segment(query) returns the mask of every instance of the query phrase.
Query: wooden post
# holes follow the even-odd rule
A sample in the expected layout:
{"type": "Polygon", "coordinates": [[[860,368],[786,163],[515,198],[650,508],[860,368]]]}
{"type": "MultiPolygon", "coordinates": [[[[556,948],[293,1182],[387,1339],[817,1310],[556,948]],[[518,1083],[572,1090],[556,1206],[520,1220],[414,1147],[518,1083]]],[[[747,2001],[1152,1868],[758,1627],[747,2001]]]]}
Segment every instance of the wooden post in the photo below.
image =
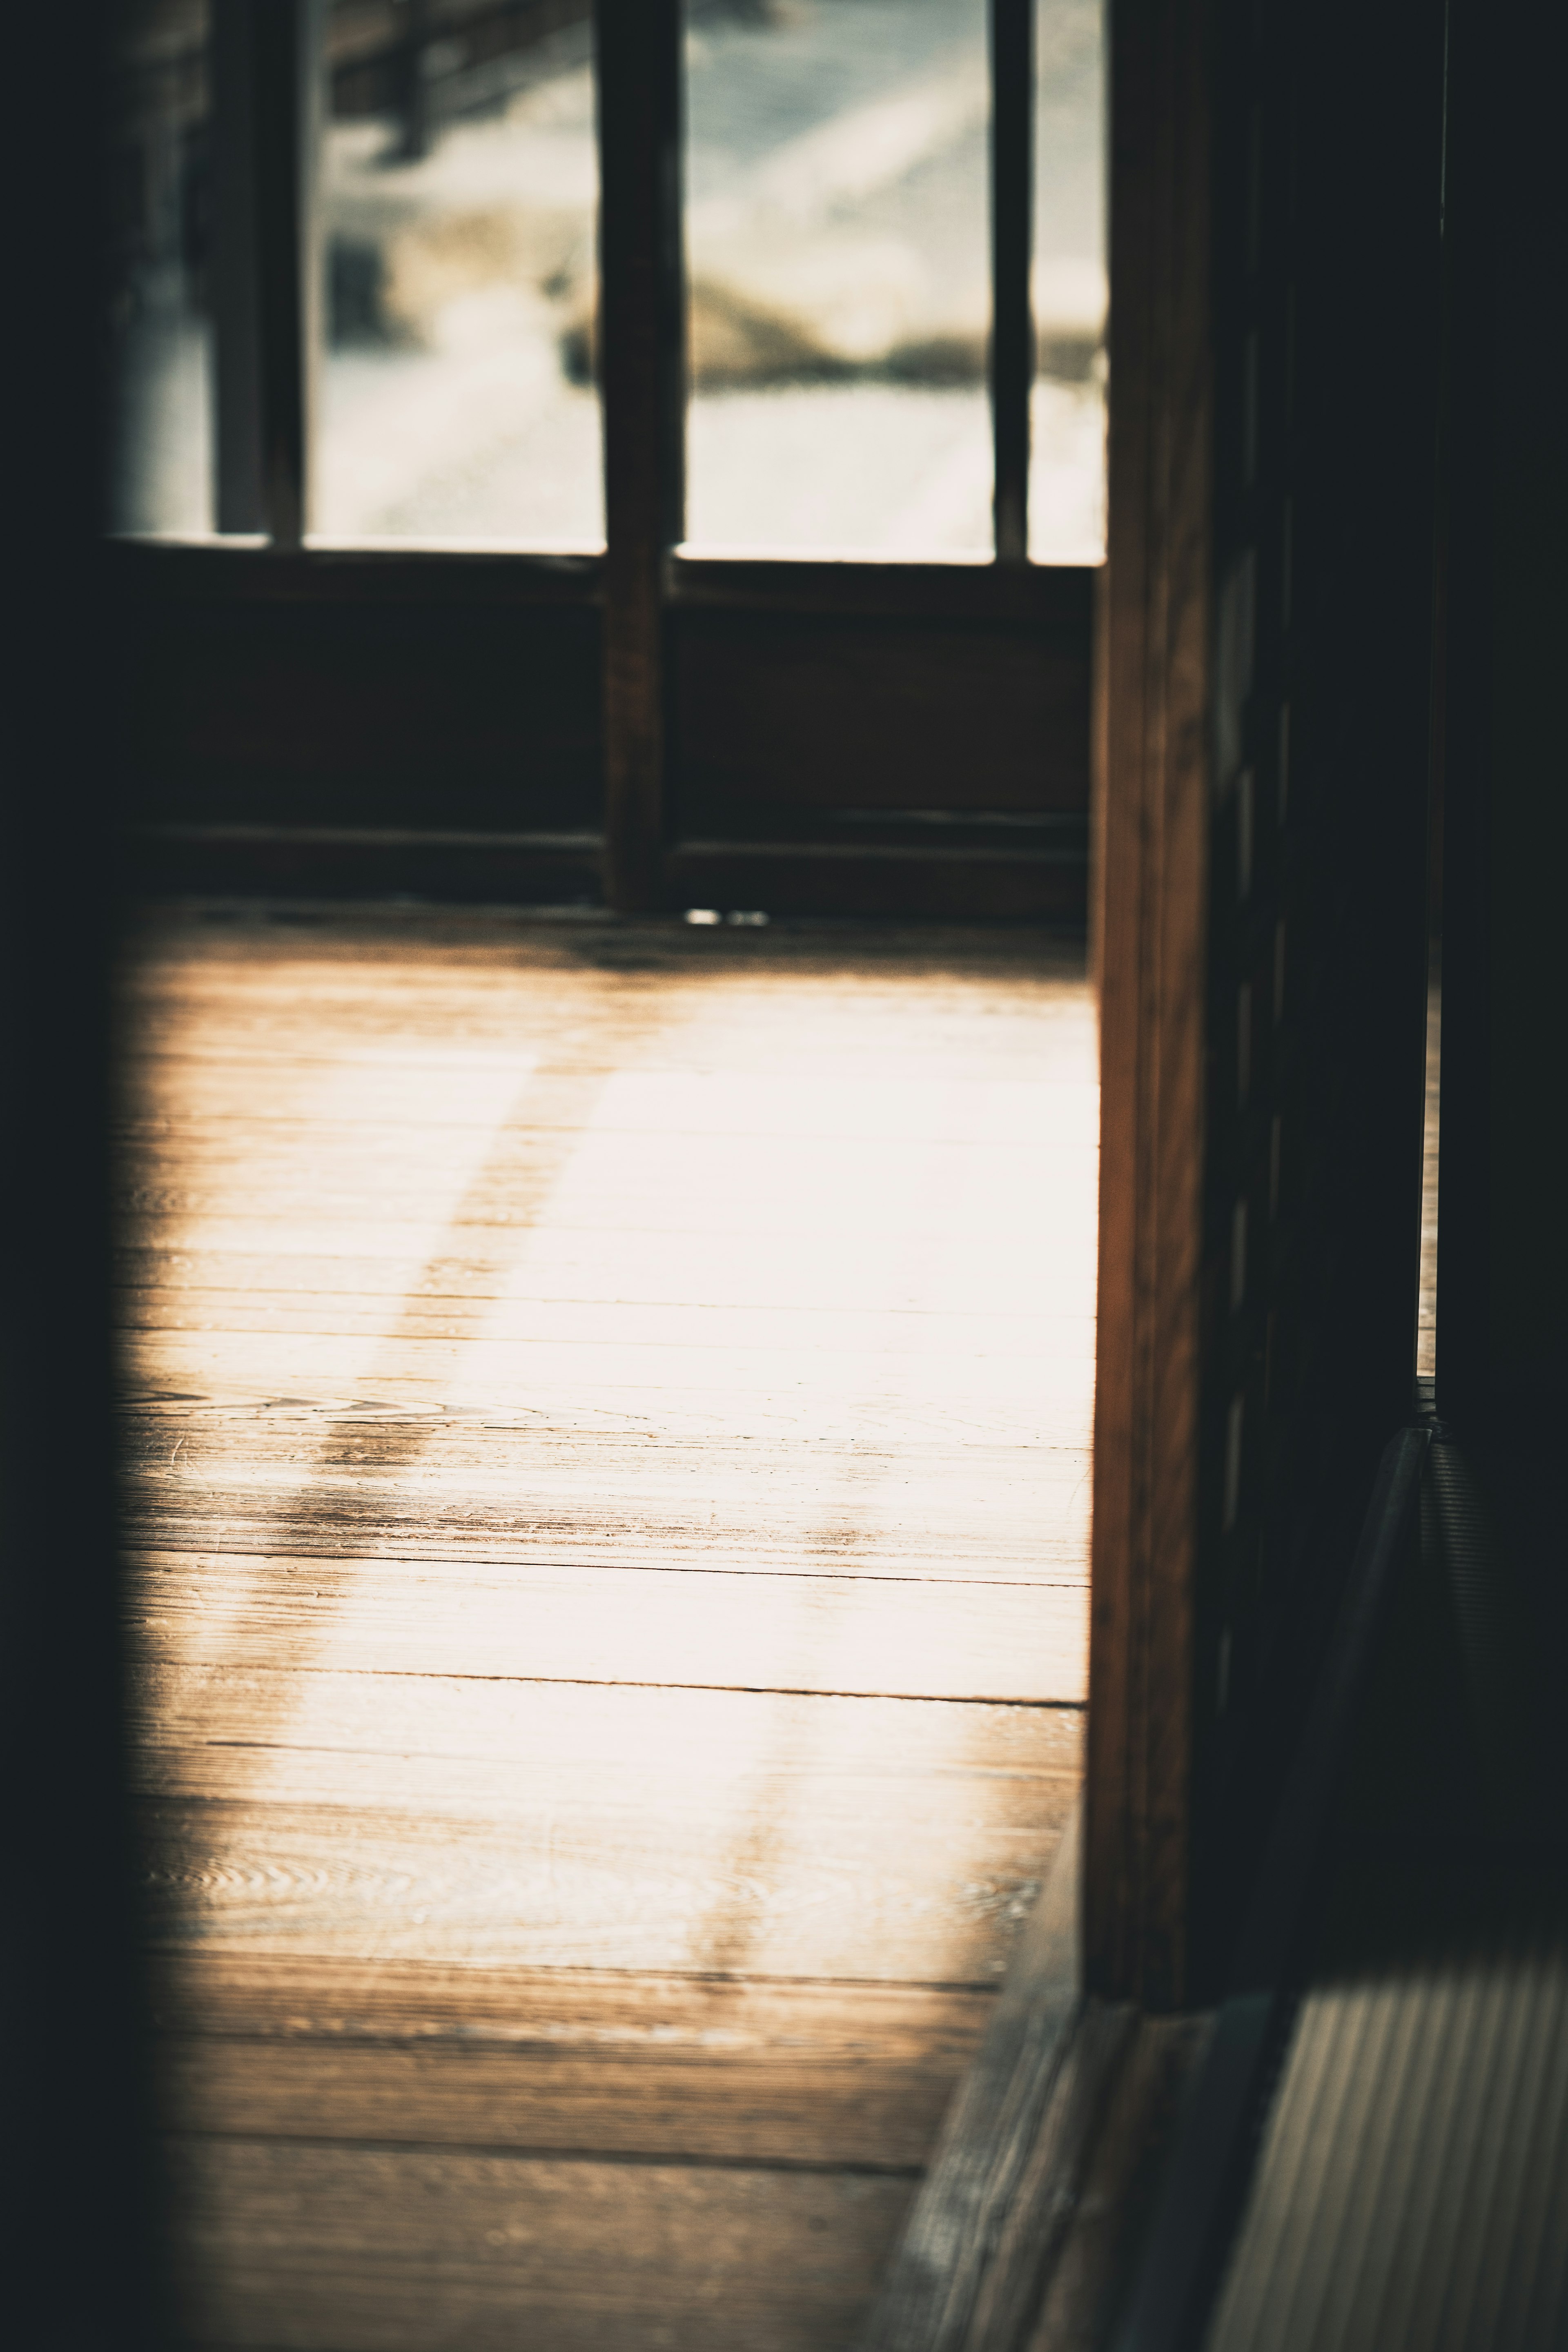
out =
{"type": "Polygon", "coordinates": [[[265,530],[261,491],[253,45],[257,12],[252,0],[215,0],[212,21],[213,121],[213,253],[211,293],[215,376],[215,502],[217,530],[224,534],[255,534],[265,530]]]}
{"type": "Polygon", "coordinates": [[[599,127],[601,158],[599,375],[604,408],[606,530],[604,628],[606,892],[612,905],[626,912],[662,904],[667,818],[664,757],[663,599],[669,551],[683,533],[684,325],[681,248],[680,0],[597,0],[599,127]]]}
{"type": "Polygon", "coordinates": [[[1086,1900],[1090,1987],[1161,2009],[1210,1997],[1224,1977],[1384,1444],[1411,1411],[1420,1212],[1427,719],[1430,688],[1441,13],[1417,0],[1370,17],[1344,0],[1258,14],[1242,0],[1121,0],[1113,31],[1110,488],[1101,902],[1102,1163],[1086,1900]],[[1365,396],[1345,401],[1343,352],[1361,353],[1365,396]]]}
{"type": "Polygon", "coordinates": [[[1101,929],[1102,1152],[1085,1885],[1085,1969],[1090,1990],[1169,2008],[1184,1997],[1190,1788],[1192,1609],[1197,1524],[1210,634],[1210,405],[1208,311],[1208,139],[1204,0],[1123,0],[1113,16],[1110,501],[1101,929]]]}
{"type": "Polygon", "coordinates": [[[266,526],[276,547],[298,547],[309,527],[308,389],[314,341],[315,271],[311,265],[309,192],[314,163],[315,10],[310,0],[261,0],[253,32],[261,481],[266,526]]]}
{"type": "Polygon", "coordinates": [[[310,202],[316,144],[319,62],[316,0],[217,0],[214,27],[216,183],[216,508],[220,532],[265,532],[278,548],[298,548],[309,525],[309,413],[319,301],[310,202]]]}
{"type": "Polygon", "coordinates": [[[993,312],[990,365],[994,467],[994,547],[998,562],[1021,564],[1027,560],[1027,507],[1034,345],[1030,282],[1033,186],[1032,142],[1034,107],[1033,0],[991,0],[992,136],[991,155],[993,312]]]}

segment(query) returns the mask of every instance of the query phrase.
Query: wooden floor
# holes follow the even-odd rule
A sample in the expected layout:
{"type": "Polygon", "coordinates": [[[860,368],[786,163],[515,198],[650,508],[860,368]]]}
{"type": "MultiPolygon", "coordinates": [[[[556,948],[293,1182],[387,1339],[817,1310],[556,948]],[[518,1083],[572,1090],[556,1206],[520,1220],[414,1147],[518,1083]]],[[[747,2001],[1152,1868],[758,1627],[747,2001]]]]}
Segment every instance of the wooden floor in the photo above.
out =
{"type": "Polygon", "coordinates": [[[126,974],[121,1243],[140,1787],[149,1828],[161,2076],[172,2145],[186,2341],[313,2351],[825,2352],[853,2342],[939,2124],[1077,1793],[1084,1682],[1096,1117],[1093,1014],[1079,965],[1025,935],[743,931],[367,913],[285,919],[214,908],[149,916],[126,974]]]}

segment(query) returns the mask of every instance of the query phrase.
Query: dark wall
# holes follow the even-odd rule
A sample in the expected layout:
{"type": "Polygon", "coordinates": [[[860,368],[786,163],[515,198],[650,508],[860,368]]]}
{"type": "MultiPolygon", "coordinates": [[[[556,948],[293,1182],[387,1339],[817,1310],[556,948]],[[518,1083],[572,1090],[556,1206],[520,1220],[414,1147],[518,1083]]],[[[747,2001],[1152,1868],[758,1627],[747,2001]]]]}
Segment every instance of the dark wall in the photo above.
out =
{"type": "Polygon", "coordinates": [[[1317,0],[1285,9],[1223,5],[1217,17],[1215,212],[1215,806],[1211,838],[1193,1851],[1195,1984],[1215,1983],[1332,1614],[1382,1446],[1413,1410],[1419,1240],[1439,386],[1444,18],[1440,0],[1317,0]]]}
{"type": "Polygon", "coordinates": [[[1568,868],[1568,751],[1563,687],[1568,666],[1568,357],[1563,289],[1568,270],[1568,208],[1563,184],[1564,33],[1560,14],[1532,0],[1454,0],[1448,163],[1443,693],[1443,1066],[1437,1366],[1439,1409],[1478,1436],[1536,1433],[1552,1414],[1568,1310],[1568,1222],[1563,1218],[1564,1061],[1559,1003],[1568,868]]]}
{"type": "MultiPolygon", "coordinates": [[[[289,552],[218,544],[112,548],[114,772],[120,815],[132,832],[137,878],[155,888],[386,892],[536,902],[599,896],[606,803],[604,583],[598,559],[400,551],[289,552]]],[[[1087,888],[1091,573],[1085,569],[682,562],[660,618],[664,657],[662,898],[822,914],[924,914],[1082,923],[1087,888]]]]}
{"type": "Polygon", "coordinates": [[[140,821],[503,832],[600,831],[603,816],[598,613],[584,600],[555,604],[494,591],[495,566],[455,564],[424,566],[409,579],[384,562],[342,561],[325,567],[247,551],[200,563],[189,551],[118,550],[111,573],[124,596],[119,650],[127,804],[140,821]],[[214,593],[218,564],[227,572],[226,593],[214,593]]]}
{"type": "Polygon", "coordinates": [[[8,2340],[64,2352],[136,2352],[150,2344],[147,2172],[134,1976],[133,1876],[125,1829],[110,1441],[105,1097],[109,911],[105,882],[104,646],[89,581],[98,524],[99,236],[91,105],[97,10],[25,10],[6,30],[12,110],[6,142],[8,254],[7,483],[0,551],[5,576],[4,740],[6,804],[0,903],[0,1717],[5,1798],[5,1931],[0,1942],[5,2129],[0,2135],[1,2299],[8,2340]]]}
{"type": "Polygon", "coordinates": [[[989,817],[1087,816],[1088,667],[1087,598],[1075,576],[1083,625],[1078,643],[1044,640],[1037,625],[970,626],[909,616],[785,615],[763,632],[751,613],[679,614],[673,630],[673,764],[679,834],[685,837],[819,838],[858,814],[989,817]]]}

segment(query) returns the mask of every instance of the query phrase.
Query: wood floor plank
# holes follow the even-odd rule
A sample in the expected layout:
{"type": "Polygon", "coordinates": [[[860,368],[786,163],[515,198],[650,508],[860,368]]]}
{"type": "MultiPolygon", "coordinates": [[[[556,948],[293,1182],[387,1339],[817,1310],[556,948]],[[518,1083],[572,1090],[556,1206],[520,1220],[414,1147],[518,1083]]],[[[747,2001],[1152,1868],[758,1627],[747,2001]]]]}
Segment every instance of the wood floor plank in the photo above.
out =
{"type": "Polygon", "coordinates": [[[467,1300],[360,1299],[317,1291],[306,1295],[247,1286],[216,1291],[121,1290],[116,1299],[121,1329],[150,1332],[300,1333],[309,1336],[487,1340],[541,1345],[709,1348],[729,1351],[766,1350],[770,1356],[838,1355],[1016,1360],[1027,1366],[1044,1358],[1080,1361],[1094,1349],[1093,1315],[1058,1316],[836,1309],[534,1300],[511,1297],[467,1300]]]}
{"type": "Polygon", "coordinates": [[[492,968],[438,997],[380,981],[362,995],[346,1000],[332,980],[306,966],[300,989],[285,992],[255,986],[247,974],[228,990],[158,995],[127,1006],[135,1017],[134,1053],[146,1065],[248,1067],[315,1101],[323,1071],[373,1066],[417,1068],[448,1055],[469,1076],[488,1059],[498,1074],[529,1077],[543,1060],[558,1074],[587,1076],[639,1066],[698,1076],[717,1069],[766,1069],[779,1078],[869,1075],[886,1084],[926,1085],[950,1069],[970,1082],[1042,1077],[1042,1045],[1078,1046],[1085,1025],[1082,982],[1075,983],[1072,1019],[1052,1021],[1052,993],[1024,982],[1005,989],[920,990],[921,1029],[911,1029],[909,978],[872,1004],[834,977],[815,992],[787,982],[773,991],[747,990],[715,1009],[704,982],[672,993],[668,982],[597,989],[579,974],[553,992],[531,972],[512,984],[492,968]]]}
{"type": "MultiPolygon", "coordinates": [[[[625,1803],[640,1808],[644,1794],[623,1779],[629,1766],[658,1774],[672,1790],[720,1789],[725,1808],[746,1801],[740,1791],[750,1774],[840,1781],[847,1775],[894,1790],[963,1790],[962,1804],[972,1809],[984,1790],[996,1799],[1077,1770],[1079,1726],[1073,1707],[770,1690],[582,1684],[502,1678],[486,1649],[474,1652],[467,1675],[392,1674],[325,1669],[280,1648],[268,1666],[141,1664],[131,1675],[132,1700],[141,1715],[141,1763],[167,1770],[199,1747],[211,1793],[226,1796],[233,1759],[264,1748],[283,1772],[285,1756],[298,1748],[357,1769],[356,1759],[405,1766],[416,1759],[521,1767],[497,1788],[497,1807],[532,1806],[542,1774],[559,1783],[559,1799],[580,1804],[626,1789],[625,1803]]],[[[344,1801],[323,1781],[318,1783],[321,1801],[344,1801]]],[[[310,1801],[308,1791],[290,1786],[286,1801],[310,1801]]],[[[813,1802],[830,1803],[826,1786],[813,1802]]]]}
{"type": "Polygon", "coordinates": [[[895,1218],[910,1249],[950,1228],[991,1217],[1077,1236],[1094,1197],[1093,1171],[1078,1150],[1057,1155],[1021,1146],[1006,1155],[954,1144],[882,1148],[858,1167],[842,1165],[845,1149],[829,1140],[785,1153],[770,1142],[729,1146],[703,1138],[700,1153],[683,1138],[659,1151],[645,1138],[629,1150],[622,1138],[573,1138],[571,1150],[494,1146],[478,1165],[465,1166],[457,1150],[422,1162],[412,1154],[383,1158],[249,1152],[234,1158],[121,1153],[116,1173],[116,1214],[353,1222],[363,1215],[459,1235],[547,1223],[586,1230],[744,1234],[879,1231],[895,1218]]]}
{"type": "Polygon", "coordinates": [[[461,1004],[404,1005],[342,1022],[331,1003],[277,1004],[243,996],[229,1003],[166,1002],[132,1007],[137,1029],[127,1069],[164,1096],[188,1073],[192,1083],[223,1071],[246,1075],[276,1103],[326,1108],[363,1085],[367,1101],[385,1100],[383,1079],[404,1073],[404,1090],[443,1064],[470,1079],[487,1068],[499,1083],[526,1084],[544,1063],[557,1078],[596,1079],[628,1065],[690,1076],[764,1065],[781,1079],[856,1075],[871,1063],[888,1084],[929,1085],[933,1068],[950,1067],[959,1081],[1002,1084],[1040,1078],[1042,1048],[1060,1044],[1079,1062],[1082,1023],[1052,1023],[1049,1004],[1025,989],[1003,1011],[974,1003],[952,1019],[928,1003],[921,1034],[911,1033],[907,991],[900,1020],[860,1021],[839,992],[819,1008],[752,1005],[722,1028],[686,1019],[673,1024],[624,1005],[596,1003],[591,1025],[575,1007],[510,994],[485,976],[488,1016],[473,1023],[461,1004]]]}
{"type": "Polygon", "coordinates": [[[701,1565],[760,1574],[840,1571],[909,1579],[1084,1583],[1087,1576],[1089,1459],[1086,1443],[1006,1444],[949,1416],[942,1432],[921,1444],[889,1413],[874,1428],[826,1435],[821,1424],[762,1407],[737,1428],[737,1399],[722,1401],[727,1427],[674,1426],[677,1399],[635,1399],[644,1409],[612,1418],[607,1397],[548,1395],[515,1407],[488,1398],[464,1405],[369,1381],[357,1394],[278,1393],[223,1401],[175,1388],[126,1416],[121,1448],[128,1525],[141,1544],[170,1549],[463,1560],[482,1564],[701,1565]]]}
{"type": "Polygon", "coordinates": [[[447,1341],[397,1335],[388,1341],[310,1334],[159,1332],[125,1334],[122,1354],[129,1381],[142,1391],[238,1402],[314,1395],[322,1402],[369,1396],[444,1407],[477,1406],[539,1414],[554,1426],[629,1427],[719,1436],[807,1433],[845,1441],[876,1437],[1082,1446],[1089,1441],[1090,1359],[910,1359],[900,1355],[603,1345],[470,1339],[447,1341]]]}
{"type": "Polygon", "coordinates": [[[342,1150],[362,1136],[409,1148],[468,1127],[518,1136],[581,1131],[719,1143],[764,1139],[784,1149],[829,1139],[846,1146],[949,1146],[993,1150],[1071,1146],[1094,1153],[1098,1146],[1098,1089],[1091,1077],[1054,1076],[1046,1065],[1028,1076],[974,1076],[941,1067],[921,1076],[761,1075],[751,1069],[561,1068],[553,1055],[544,1067],[529,1056],[428,1056],[390,1066],[382,1059],[357,1065],[342,1090],[317,1103],[299,1100],[295,1091],[259,1087],[254,1066],[138,1061],[136,1108],[121,1125],[128,1147],[151,1151],[222,1152],[240,1129],[279,1152],[308,1139],[342,1150]]]}
{"type": "Polygon", "coordinates": [[[485,1249],[483,1234],[472,1234],[461,1253],[420,1250],[416,1231],[372,1223],[347,1237],[319,1225],[284,1228],[265,1221],[216,1221],[121,1248],[117,1272],[124,1291],[154,1290],[174,1304],[189,1292],[238,1291],[261,1296],[464,1303],[497,1299],[631,1307],[745,1309],[824,1317],[942,1315],[1029,1320],[1037,1316],[1094,1314],[1094,1255],[1085,1241],[1042,1226],[1000,1260],[989,1234],[948,1231],[914,1258],[898,1234],[856,1234],[853,1242],[775,1234],[763,1253],[748,1235],[584,1233],[535,1224],[521,1248],[485,1249]]]}
{"type": "Polygon", "coordinates": [[[158,1954],[154,2008],[162,2114],[173,2130],[415,2145],[460,2145],[714,2160],[914,2168],[925,2162],[948,2102],[995,2003],[988,1992],[919,1986],[789,1984],[384,1965],[363,1968],[347,1983],[340,1965],[298,1958],[283,1963],[209,1946],[158,1954]]]}
{"type": "MultiPolygon", "coordinates": [[[[143,1549],[203,1554],[468,1564],[477,1570],[560,1567],[712,1571],[723,1575],[879,1578],[904,1586],[1028,1585],[1040,1590],[1039,1642],[1080,1647],[1086,1639],[1087,1467],[1080,1449],[1044,1449],[1037,1476],[988,1479],[989,1449],[942,1489],[930,1464],[867,1448],[839,1450],[826,1460],[801,1445],[797,1492],[788,1493],[789,1448],[773,1446],[766,1460],[715,1463],[716,1443],[677,1444],[667,1438],[581,1439],[591,1462],[563,1462],[576,1433],[556,1430],[546,1458],[521,1467],[504,1459],[465,1491],[451,1468],[456,1442],[432,1465],[420,1415],[409,1414],[402,1456],[384,1440],[361,1467],[310,1444],[311,1424],[293,1440],[269,1427],[271,1459],[293,1463],[269,1486],[253,1462],[221,1463],[219,1440],[168,1456],[180,1439],[161,1431],[155,1472],[137,1480],[126,1498],[126,1530],[143,1549]],[[657,1444],[659,1458],[639,1480],[634,1445],[657,1444]]],[[[909,1649],[917,1623],[934,1628],[932,1607],[911,1601],[894,1654],[909,1649]]],[[[237,1414],[218,1425],[237,1450],[249,1416],[237,1414]]],[[[496,1586],[478,1576],[475,1605],[489,1610],[496,1586]]]]}
{"type": "Polygon", "coordinates": [[[982,1983],[999,1974],[1072,1806],[1080,1766],[1077,1710],[361,1675],[147,1669],[139,1679],[138,1776],[153,1855],[153,1922],[163,1936],[258,1941],[267,1949],[524,1965],[982,1983]]]}
{"type": "Polygon", "coordinates": [[[1051,1859],[1077,1789],[1076,1778],[1044,1790],[1030,1820],[994,1828],[951,1805],[926,1811],[915,1799],[873,1811],[861,1822],[809,1822],[763,1787],[751,1813],[727,1820],[721,1811],[662,1819],[563,1808],[520,1817],[500,1814],[483,1790],[464,1813],[448,1787],[445,1804],[428,1801],[416,1780],[409,1811],[377,1809],[360,1775],[342,1774],[356,1793],[343,1805],[219,1802],[210,1796],[143,1802],[150,1885],[145,1909],[154,1933],[255,1945],[277,1955],[335,1956],[346,1970],[383,1957],[494,1966],[977,1984],[1001,1975],[1012,1938],[1051,1859]]]}
{"type": "Polygon", "coordinates": [[[832,2352],[851,2347],[912,2189],[910,2179],[859,2173],[574,2162],[514,2156],[237,2140],[174,2140],[170,2158],[178,2202],[184,2314],[189,2340],[303,2352],[429,2352],[436,2344],[499,2352],[531,2342],[565,2352],[832,2352]]]}
{"type": "Polygon", "coordinates": [[[289,1657],[325,1670],[397,1675],[474,1673],[544,1679],[876,1694],[958,1699],[1082,1702],[1086,1688],[1087,1602],[1079,1583],[911,1581],[910,1576],[802,1575],[799,1530],[775,1531],[777,1574],[760,1579],[752,1549],[735,1528],[735,1571],[716,1570],[709,1529],[690,1568],[503,1565],[455,1544],[451,1559],[345,1558],[337,1529],[322,1553],[153,1551],[131,1562],[126,1581],[127,1622],[141,1655],[163,1664],[260,1666],[289,1657]]]}

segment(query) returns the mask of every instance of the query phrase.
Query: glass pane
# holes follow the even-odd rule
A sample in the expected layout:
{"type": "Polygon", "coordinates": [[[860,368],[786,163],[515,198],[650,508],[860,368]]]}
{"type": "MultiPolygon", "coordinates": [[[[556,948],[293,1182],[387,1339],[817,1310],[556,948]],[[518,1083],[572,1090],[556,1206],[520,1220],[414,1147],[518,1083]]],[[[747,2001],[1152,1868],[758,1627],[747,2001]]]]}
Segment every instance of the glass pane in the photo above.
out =
{"type": "Polygon", "coordinates": [[[110,505],[111,528],[125,532],[205,533],[213,525],[211,334],[205,302],[209,107],[209,18],[206,0],[132,0],[117,11],[110,72],[111,247],[110,286],[110,505]]]}
{"type": "Polygon", "coordinates": [[[688,540],[710,547],[917,557],[989,557],[993,457],[985,368],[989,320],[988,73],[984,0],[687,0],[687,224],[691,386],[688,449],[688,540]]]}
{"type": "Polygon", "coordinates": [[[1037,91],[1033,286],[1037,372],[1032,397],[1028,552],[1036,562],[1097,562],[1104,553],[1104,324],[1106,302],[1103,20],[1102,0],[1036,0],[1037,91]]]}
{"type": "Polygon", "coordinates": [[[603,542],[602,456],[597,397],[588,383],[597,188],[591,31],[586,10],[498,8],[492,0],[330,0],[326,37],[327,87],[320,196],[326,279],[314,479],[314,530],[333,540],[444,539],[592,548],[603,542]]]}

